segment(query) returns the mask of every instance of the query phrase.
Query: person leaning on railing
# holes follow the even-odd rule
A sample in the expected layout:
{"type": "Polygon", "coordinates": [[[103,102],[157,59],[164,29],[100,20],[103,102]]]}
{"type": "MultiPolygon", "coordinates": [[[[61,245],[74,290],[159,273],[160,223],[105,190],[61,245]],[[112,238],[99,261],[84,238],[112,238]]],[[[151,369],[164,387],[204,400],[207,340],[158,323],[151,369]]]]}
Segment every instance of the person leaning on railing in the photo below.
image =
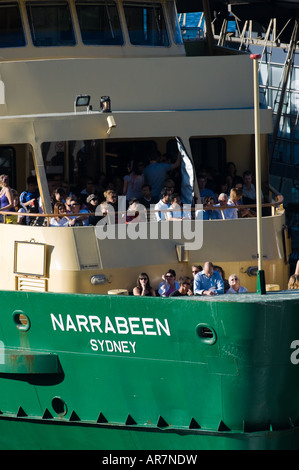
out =
{"type": "Polygon", "coordinates": [[[299,259],[296,264],[295,274],[294,272],[294,274],[290,276],[288,283],[288,288],[289,290],[294,289],[299,289],[299,259]]]}

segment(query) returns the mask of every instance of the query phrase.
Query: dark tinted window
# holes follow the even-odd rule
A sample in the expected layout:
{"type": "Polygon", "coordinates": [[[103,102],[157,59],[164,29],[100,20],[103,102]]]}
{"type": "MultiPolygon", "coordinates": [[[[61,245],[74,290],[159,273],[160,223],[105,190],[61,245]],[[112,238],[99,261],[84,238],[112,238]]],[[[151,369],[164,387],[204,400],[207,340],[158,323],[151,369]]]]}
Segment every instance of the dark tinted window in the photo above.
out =
{"type": "Polygon", "coordinates": [[[19,7],[16,3],[12,3],[8,4],[0,4],[0,48],[13,47],[19,47],[25,45],[25,38],[20,14],[19,7]]]}
{"type": "Polygon", "coordinates": [[[27,2],[27,11],[31,32],[33,44],[38,47],[65,46],[71,46],[75,44],[75,39],[71,17],[68,4],[66,2],[56,3],[31,3],[27,2]]]}
{"type": "Polygon", "coordinates": [[[77,12],[81,33],[83,43],[87,45],[123,45],[123,39],[118,12],[115,2],[110,1],[100,2],[79,2],[76,3],[77,12]]]}
{"type": "Polygon", "coordinates": [[[0,174],[5,174],[9,176],[9,180],[10,186],[14,188],[16,183],[15,178],[15,152],[14,148],[5,146],[1,146],[3,147],[0,147],[0,174]]]}
{"type": "Polygon", "coordinates": [[[131,43],[134,45],[159,46],[169,46],[169,41],[163,12],[161,4],[157,3],[150,4],[136,3],[128,3],[130,2],[124,4],[124,10],[131,43]]]}

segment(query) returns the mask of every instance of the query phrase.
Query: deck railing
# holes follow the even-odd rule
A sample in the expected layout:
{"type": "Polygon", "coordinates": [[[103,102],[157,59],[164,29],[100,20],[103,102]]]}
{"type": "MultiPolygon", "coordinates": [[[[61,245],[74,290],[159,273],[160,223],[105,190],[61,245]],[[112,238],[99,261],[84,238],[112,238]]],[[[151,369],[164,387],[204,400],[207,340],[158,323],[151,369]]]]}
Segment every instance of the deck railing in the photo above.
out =
{"type": "MultiPolygon", "coordinates": [[[[9,216],[13,216],[17,218],[21,217],[38,218],[46,219],[46,226],[50,226],[50,220],[56,216],[52,213],[50,214],[40,213],[18,212],[0,211],[0,215],[3,216],[3,222],[6,223],[6,218],[9,216]]],[[[233,209],[237,209],[239,212],[246,209],[256,209],[256,204],[238,205],[214,206],[203,206],[203,210],[210,211],[220,211],[224,211],[233,209]]],[[[276,201],[269,203],[263,203],[261,208],[271,208],[271,216],[277,215],[277,210],[283,210],[283,203],[284,199],[282,195],[276,195],[276,201]]],[[[91,213],[89,212],[85,214],[83,213],[78,214],[74,213],[67,213],[59,214],[59,217],[67,217],[72,218],[80,216],[86,215],[86,217],[95,216],[101,216],[97,213],[91,213]]],[[[168,208],[169,209],[150,211],[151,215],[155,213],[165,213],[177,210],[168,208]]],[[[127,214],[127,211],[120,211],[115,213],[115,215],[122,216],[127,214]]],[[[196,209],[191,207],[190,213],[195,214],[196,209]]],[[[223,219],[225,218],[223,215],[223,219]]]]}

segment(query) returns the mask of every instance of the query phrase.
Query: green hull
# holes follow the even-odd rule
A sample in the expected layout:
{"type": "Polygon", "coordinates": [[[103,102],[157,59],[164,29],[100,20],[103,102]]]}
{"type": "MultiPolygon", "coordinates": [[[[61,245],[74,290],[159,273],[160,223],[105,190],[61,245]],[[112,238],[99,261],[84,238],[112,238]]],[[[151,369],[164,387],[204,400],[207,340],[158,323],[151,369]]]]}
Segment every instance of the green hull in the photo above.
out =
{"type": "Polygon", "coordinates": [[[299,449],[299,382],[297,350],[299,346],[299,296],[295,293],[248,294],[239,296],[223,296],[216,299],[198,298],[179,299],[141,298],[126,296],[106,296],[1,292],[0,339],[0,449],[37,449],[167,450],[236,449],[299,449]],[[20,313],[28,318],[25,326],[20,313]]]}
{"type": "Polygon", "coordinates": [[[92,424],[51,422],[37,420],[9,418],[0,420],[0,430],[3,449],[10,450],[16,449],[21,450],[98,450],[121,451],[134,451],[157,451],[173,452],[177,451],[224,450],[299,450],[299,428],[276,432],[243,433],[223,432],[182,432],[141,429],[137,426],[130,429],[126,427],[116,427],[109,425],[105,426],[92,424]]]}

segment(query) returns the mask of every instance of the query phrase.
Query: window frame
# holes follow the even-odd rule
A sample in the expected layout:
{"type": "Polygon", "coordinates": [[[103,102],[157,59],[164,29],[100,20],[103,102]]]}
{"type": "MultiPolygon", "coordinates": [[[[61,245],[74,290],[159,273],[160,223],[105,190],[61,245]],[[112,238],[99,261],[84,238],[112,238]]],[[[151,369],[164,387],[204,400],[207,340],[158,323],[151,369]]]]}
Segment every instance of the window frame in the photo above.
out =
{"type": "MultiPolygon", "coordinates": [[[[28,20],[32,43],[34,47],[40,48],[67,47],[74,47],[78,44],[74,22],[74,20],[70,6],[70,3],[66,0],[56,0],[54,3],[48,0],[44,1],[43,0],[35,1],[29,0],[25,2],[25,6],[28,20]],[[37,36],[36,38],[37,32],[36,26],[34,25],[32,13],[31,8],[38,7],[44,7],[46,6],[52,8],[56,6],[62,6],[66,7],[66,12],[67,10],[69,14],[70,24],[70,28],[68,32],[72,34],[72,42],[66,42],[59,44],[56,40],[55,44],[38,44],[38,41],[41,41],[41,36],[38,40],[37,36]]],[[[61,34],[61,31],[57,29],[55,34],[61,34]]],[[[39,30],[38,34],[41,35],[43,32],[43,30],[39,30]]]]}
{"type": "Polygon", "coordinates": [[[19,3],[17,1],[13,2],[6,2],[2,4],[0,4],[0,13],[2,8],[7,7],[16,7],[19,18],[21,30],[23,37],[23,44],[17,45],[13,44],[11,45],[1,46],[1,43],[0,45],[0,49],[8,49],[15,48],[26,47],[28,43],[27,40],[26,35],[23,18],[22,15],[19,3]]]}
{"type": "MultiPolygon", "coordinates": [[[[115,0],[90,0],[86,1],[80,0],[75,0],[75,6],[76,14],[80,32],[81,40],[83,45],[88,47],[93,46],[102,46],[106,47],[111,46],[115,46],[117,47],[125,45],[125,38],[124,34],[122,21],[118,5],[115,0]],[[121,42],[117,43],[89,43],[85,41],[83,37],[79,14],[78,13],[78,7],[81,3],[82,6],[87,5],[102,5],[108,7],[113,4],[115,8],[118,17],[119,23],[119,30],[121,38],[121,42]]],[[[109,16],[107,12],[108,20],[109,23],[109,16]]]]}
{"type": "Polygon", "coordinates": [[[130,42],[131,45],[137,47],[167,48],[171,47],[171,35],[168,24],[167,19],[167,15],[165,14],[164,5],[159,2],[150,2],[146,3],[142,1],[136,1],[128,0],[123,3],[123,8],[126,25],[130,42]],[[128,19],[126,12],[126,8],[130,8],[134,7],[136,8],[141,7],[149,9],[150,8],[155,8],[159,7],[161,11],[163,18],[164,33],[168,44],[165,44],[165,39],[163,44],[147,44],[143,41],[144,42],[133,42],[131,33],[134,32],[130,29],[128,19]]]}

